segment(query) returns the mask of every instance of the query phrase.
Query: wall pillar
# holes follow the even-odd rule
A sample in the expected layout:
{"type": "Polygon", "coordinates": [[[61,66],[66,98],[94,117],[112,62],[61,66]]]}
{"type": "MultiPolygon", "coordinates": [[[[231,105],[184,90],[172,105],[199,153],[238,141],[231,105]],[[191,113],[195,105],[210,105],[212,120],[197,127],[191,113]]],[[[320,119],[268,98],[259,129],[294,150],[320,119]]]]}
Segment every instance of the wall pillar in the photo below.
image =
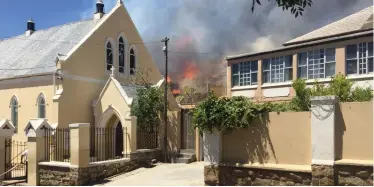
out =
{"type": "MultiPolygon", "coordinates": [[[[6,152],[6,140],[10,140],[15,131],[15,129],[13,125],[7,120],[2,120],[4,121],[0,121],[0,175],[6,172],[6,169],[5,164],[10,161],[11,158],[9,157],[11,149],[8,149],[6,152]],[[8,156],[5,155],[7,154],[8,156]]],[[[4,176],[0,176],[0,180],[4,179],[6,177],[4,176]]]]}
{"type": "MultiPolygon", "coordinates": [[[[46,148],[45,143],[45,135],[44,131],[40,131],[35,133],[31,133],[29,132],[27,136],[28,138],[27,144],[28,154],[28,163],[27,161],[28,166],[27,177],[28,185],[36,186],[39,185],[39,174],[38,163],[44,161],[45,161],[45,152],[46,148]]],[[[29,130],[32,131],[34,130],[29,130]]]]}
{"type": "Polygon", "coordinates": [[[90,135],[90,124],[86,123],[82,123],[80,124],[71,124],[69,125],[70,131],[70,138],[71,144],[70,151],[71,165],[74,165],[80,167],[78,168],[83,168],[88,167],[90,158],[90,149],[89,145],[90,145],[89,139],[90,135]]]}
{"type": "Polygon", "coordinates": [[[204,132],[203,136],[203,140],[204,146],[203,144],[204,152],[204,161],[208,162],[212,165],[217,165],[221,162],[222,158],[222,134],[220,133],[214,132],[211,134],[207,132],[204,132]]]}
{"type": "Polygon", "coordinates": [[[334,185],[334,171],[335,149],[335,112],[336,104],[338,100],[336,96],[322,96],[311,98],[311,109],[312,117],[311,115],[312,148],[312,186],[327,186],[334,185]]]}

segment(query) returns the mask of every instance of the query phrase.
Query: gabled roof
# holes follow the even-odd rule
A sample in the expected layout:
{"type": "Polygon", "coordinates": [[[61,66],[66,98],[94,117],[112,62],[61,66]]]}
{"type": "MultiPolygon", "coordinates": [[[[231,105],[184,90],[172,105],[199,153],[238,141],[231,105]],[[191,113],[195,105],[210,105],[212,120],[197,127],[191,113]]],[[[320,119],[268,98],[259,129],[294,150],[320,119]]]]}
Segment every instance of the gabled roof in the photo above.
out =
{"type": "Polygon", "coordinates": [[[85,36],[94,28],[97,22],[93,19],[81,21],[66,24],[42,30],[37,30],[28,37],[24,34],[6,39],[0,40],[0,79],[46,73],[53,73],[56,69],[55,59],[56,59],[58,53],[61,55],[66,54],[85,36]],[[22,69],[20,70],[8,70],[10,69],[22,69]]]}
{"type": "Polygon", "coordinates": [[[373,13],[373,6],[364,9],[358,12],[337,21],[327,25],[323,27],[313,31],[284,43],[284,45],[290,45],[296,43],[298,43],[315,39],[323,38],[331,36],[354,32],[364,31],[369,29],[373,29],[372,17],[373,13]],[[368,25],[364,26],[364,25],[368,23],[366,22],[371,19],[371,25],[369,21],[368,25]]]}

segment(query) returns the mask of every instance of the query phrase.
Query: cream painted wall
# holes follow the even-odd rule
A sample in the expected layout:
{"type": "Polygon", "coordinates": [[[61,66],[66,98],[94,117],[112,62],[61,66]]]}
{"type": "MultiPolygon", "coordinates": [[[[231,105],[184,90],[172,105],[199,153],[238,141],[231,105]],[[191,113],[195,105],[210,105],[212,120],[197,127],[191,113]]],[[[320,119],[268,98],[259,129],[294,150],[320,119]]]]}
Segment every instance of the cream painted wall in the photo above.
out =
{"type": "Polygon", "coordinates": [[[302,165],[311,165],[311,125],[310,112],[283,112],[279,114],[271,112],[268,117],[268,122],[265,124],[258,122],[254,124],[254,126],[247,129],[240,129],[223,135],[222,145],[223,155],[223,161],[236,163],[237,162],[244,164],[253,163],[268,163],[302,165]]]}
{"type": "Polygon", "coordinates": [[[57,110],[58,103],[53,102],[54,89],[52,82],[52,76],[48,75],[49,76],[24,78],[18,83],[6,84],[11,80],[6,80],[0,81],[0,119],[11,119],[10,101],[13,95],[17,97],[19,106],[18,111],[18,130],[16,134],[11,138],[16,141],[20,141],[25,142],[27,139],[24,130],[26,126],[30,119],[38,117],[38,113],[37,100],[39,94],[43,93],[45,97],[46,101],[46,117],[51,124],[57,123],[58,119],[58,115],[57,110]]]}
{"type": "MultiPolygon", "coordinates": [[[[292,98],[295,94],[293,89],[290,83],[276,83],[270,85],[262,84],[261,80],[262,76],[261,77],[262,71],[260,61],[267,58],[279,56],[292,55],[293,69],[293,80],[297,79],[297,54],[301,52],[305,52],[313,49],[336,48],[336,73],[346,74],[345,49],[347,45],[360,43],[361,42],[366,42],[373,41],[373,37],[363,37],[359,38],[342,41],[325,44],[321,44],[310,47],[302,47],[295,49],[285,51],[281,52],[276,52],[268,54],[230,60],[228,60],[227,72],[229,84],[227,84],[228,96],[241,95],[248,96],[248,92],[254,92],[250,90],[257,89],[255,95],[256,95],[255,99],[261,101],[277,101],[288,100],[292,98]],[[236,90],[231,88],[231,65],[235,63],[245,62],[257,60],[259,61],[258,82],[257,87],[249,89],[241,89],[240,92],[236,90]],[[283,89],[279,92],[279,88],[285,88],[289,88],[289,94],[285,97],[287,90],[283,89]],[[246,92],[247,94],[241,94],[246,92]]],[[[373,81],[373,76],[360,79],[360,80],[369,81],[373,81]]],[[[312,79],[309,84],[313,83],[312,79]]]]}

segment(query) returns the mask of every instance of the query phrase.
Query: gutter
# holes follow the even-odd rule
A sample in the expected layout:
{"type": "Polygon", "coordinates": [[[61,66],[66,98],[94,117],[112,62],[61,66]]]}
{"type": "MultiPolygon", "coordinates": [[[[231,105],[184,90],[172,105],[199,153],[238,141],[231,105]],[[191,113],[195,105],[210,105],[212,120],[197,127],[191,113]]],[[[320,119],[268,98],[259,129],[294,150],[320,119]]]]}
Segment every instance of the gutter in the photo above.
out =
{"type": "Polygon", "coordinates": [[[13,79],[26,78],[39,76],[52,75],[55,73],[53,72],[48,72],[46,73],[40,73],[36,74],[24,75],[17,76],[5,78],[0,79],[0,81],[12,80],[13,79]]]}
{"type": "Polygon", "coordinates": [[[367,31],[356,33],[355,33],[348,35],[339,36],[333,37],[329,37],[329,38],[317,41],[312,41],[308,43],[294,44],[296,45],[286,46],[282,47],[266,51],[259,52],[255,53],[251,53],[243,54],[235,56],[229,56],[224,59],[228,60],[232,60],[237,59],[250,57],[267,54],[275,52],[278,52],[285,51],[302,47],[306,47],[315,45],[319,44],[323,44],[328,43],[335,41],[341,41],[348,40],[354,38],[365,36],[373,36],[373,31],[372,29],[367,31]]]}

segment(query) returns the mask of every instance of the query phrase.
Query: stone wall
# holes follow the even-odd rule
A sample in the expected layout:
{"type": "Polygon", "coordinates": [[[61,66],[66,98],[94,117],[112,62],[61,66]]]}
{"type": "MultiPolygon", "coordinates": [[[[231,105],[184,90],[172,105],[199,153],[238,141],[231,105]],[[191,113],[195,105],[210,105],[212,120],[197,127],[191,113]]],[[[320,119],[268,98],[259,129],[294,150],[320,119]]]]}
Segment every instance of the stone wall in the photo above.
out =
{"type": "Polygon", "coordinates": [[[335,165],[335,173],[337,180],[337,185],[342,186],[373,186],[373,166],[369,166],[341,165],[335,165]]]}
{"type": "Polygon", "coordinates": [[[336,164],[333,166],[312,165],[311,170],[307,171],[276,168],[239,166],[224,164],[218,165],[210,165],[204,167],[204,177],[205,185],[210,186],[222,186],[227,185],[232,186],[236,185],[243,186],[281,186],[285,185],[290,186],[298,185],[329,186],[337,185],[342,186],[373,186],[373,165],[343,164],[336,164]]]}
{"type": "Polygon", "coordinates": [[[79,168],[69,164],[71,163],[45,162],[39,163],[39,173],[40,179],[39,184],[42,186],[80,186],[84,185],[93,184],[102,180],[109,177],[119,174],[128,172],[136,169],[140,167],[148,167],[151,163],[149,162],[153,159],[158,159],[161,154],[161,150],[144,150],[137,152],[130,155],[131,158],[127,158],[115,160],[107,161],[100,162],[90,163],[89,167],[83,168],[79,168]]]}

